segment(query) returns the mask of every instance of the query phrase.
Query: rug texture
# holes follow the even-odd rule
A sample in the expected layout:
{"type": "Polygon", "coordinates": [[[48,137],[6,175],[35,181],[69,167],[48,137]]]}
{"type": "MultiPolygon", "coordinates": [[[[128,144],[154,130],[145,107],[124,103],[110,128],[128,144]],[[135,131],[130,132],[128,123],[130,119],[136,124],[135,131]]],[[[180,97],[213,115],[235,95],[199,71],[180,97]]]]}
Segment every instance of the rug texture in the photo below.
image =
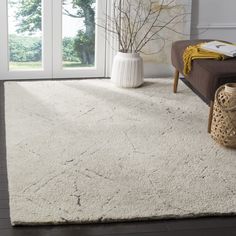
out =
{"type": "Polygon", "coordinates": [[[185,86],[181,84],[177,95],[172,93],[172,79],[158,79],[156,80],[147,80],[142,88],[128,90],[116,88],[107,80],[56,81],[34,82],[5,82],[5,105],[7,156],[11,220],[13,225],[53,224],[102,222],[203,216],[208,215],[236,214],[236,152],[222,147],[215,143],[207,132],[208,107],[185,86]]]}

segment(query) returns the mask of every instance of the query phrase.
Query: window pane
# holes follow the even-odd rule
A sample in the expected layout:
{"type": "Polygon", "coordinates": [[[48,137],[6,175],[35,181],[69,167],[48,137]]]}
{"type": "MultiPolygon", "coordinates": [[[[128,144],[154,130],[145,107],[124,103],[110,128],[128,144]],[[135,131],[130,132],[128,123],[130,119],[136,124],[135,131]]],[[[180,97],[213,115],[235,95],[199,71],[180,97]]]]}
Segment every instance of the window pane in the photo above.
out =
{"type": "Polygon", "coordinates": [[[96,0],[82,1],[64,0],[62,9],[63,11],[63,47],[63,68],[93,67],[95,63],[95,20],[96,4],[96,0]]]}
{"type": "Polygon", "coordinates": [[[8,23],[9,45],[9,70],[37,70],[42,68],[42,0],[8,0],[8,23]]]}

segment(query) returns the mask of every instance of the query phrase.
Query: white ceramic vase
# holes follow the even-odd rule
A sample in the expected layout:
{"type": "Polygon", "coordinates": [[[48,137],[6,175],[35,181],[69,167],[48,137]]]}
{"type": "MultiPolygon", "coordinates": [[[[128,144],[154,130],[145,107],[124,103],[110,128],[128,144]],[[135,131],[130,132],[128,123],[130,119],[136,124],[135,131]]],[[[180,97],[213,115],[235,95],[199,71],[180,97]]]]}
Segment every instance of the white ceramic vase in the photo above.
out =
{"type": "Polygon", "coordinates": [[[114,59],[112,70],[111,80],[116,86],[124,88],[134,88],[138,87],[142,85],[144,81],[143,74],[143,60],[140,55],[139,53],[124,53],[118,52],[114,59]]]}

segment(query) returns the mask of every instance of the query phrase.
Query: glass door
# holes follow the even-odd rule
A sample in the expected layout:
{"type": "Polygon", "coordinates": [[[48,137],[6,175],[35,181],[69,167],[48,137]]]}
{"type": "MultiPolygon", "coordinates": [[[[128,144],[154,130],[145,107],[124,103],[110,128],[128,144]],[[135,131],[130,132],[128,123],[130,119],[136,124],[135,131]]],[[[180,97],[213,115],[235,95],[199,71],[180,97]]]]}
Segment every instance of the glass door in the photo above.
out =
{"type": "Polygon", "coordinates": [[[0,71],[1,79],[29,79],[50,78],[52,75],[52,52],[51,48],[52,42],[52,22],[51,18],[52,6],[52,2],[47,0],[30,0],[26,1],[18,0],[1,0],[0,17],[1,26],[0,45],[0,71]]]}
{"type": "Polygon", "coordinates": [[[0,43],[0,79],[30,79],[53,78],[70,78],[93,77],[103,77],[105,74],[105,37],[104,30],[96,26],[96,20],[102,21],[106,11],[106,0],[1,0],[0,17],[1,26],[0,43]]]}
{"type": "Polygon", "coordinates": [[[54,70],[53,73],[55,78],[91,77],[103,77],[105,74],[105,37],[104,30],[96,26],[97,21],[102,22],[106,12],[106,0],[55,0],[53,3],[54,14],[53,35],[53,66],[54,70]]]}

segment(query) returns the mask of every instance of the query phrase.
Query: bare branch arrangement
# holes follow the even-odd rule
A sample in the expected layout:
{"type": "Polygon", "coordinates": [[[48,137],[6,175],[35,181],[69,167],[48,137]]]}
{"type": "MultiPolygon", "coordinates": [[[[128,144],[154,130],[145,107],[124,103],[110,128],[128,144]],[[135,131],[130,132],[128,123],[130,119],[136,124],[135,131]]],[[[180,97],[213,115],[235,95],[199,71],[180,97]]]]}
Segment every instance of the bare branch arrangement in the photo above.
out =
{"type": "Polygon", "coordinates": [[[183,5],[176,3],[176,0],[113,0],[113,16],[107,15],[107,22],[106,26],[98,25],[102,27],[109,33],[116,37],[119,43],[120,52],[127,53],[138,53],[142,51],[146,45],[152,41],[157,40],[161,40],[163,44],[162,48],[160,50],[164,47],[166,39],[160,34],[164,30],[168,30],[174,32],[178,34],[184,34],[176,30],[176,25],[179,23],[184,21],[184,19],[188,13],[182,12],[178,9],[183,9],[183,5]],[[165,14],[171,11],[177,14],[165,14]]]}

